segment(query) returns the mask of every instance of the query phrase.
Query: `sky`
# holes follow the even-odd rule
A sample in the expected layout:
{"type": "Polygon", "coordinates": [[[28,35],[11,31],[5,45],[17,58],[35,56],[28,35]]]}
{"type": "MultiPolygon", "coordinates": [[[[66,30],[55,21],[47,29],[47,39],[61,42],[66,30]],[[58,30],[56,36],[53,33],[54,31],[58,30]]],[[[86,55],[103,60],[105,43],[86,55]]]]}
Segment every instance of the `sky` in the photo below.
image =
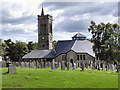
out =
{"type": "Polygon", "coordinates": [[[110,1],[112,2],[105,2],[105,0],[103,0],[100,2],[94,1],[94,0],[91,2],[87,0],[87,2],[84,1],[86,0],[80,0],[80,2],[72,2],[74,1],[70,2],[67,0],[68,2],[50,2],[43,0],[2,0],[2,8],[0,8],[0,17],[2,22],[0,24],[2,27],[3,28],[0,27],[2,33],[2,37],[0,37],[1,38],[4,40],[9,39],[9,38],[13,40],[11,41],[19,40],[24,42],[33,41],[37,42],[38,38],[38,34],[37,25],[38,25],[37,16],[41,14],[42,4],[44,9],[44,14],[49,14],[53,16],[53,40],[70,40],[72,36],[73,36],[77,33],[80,32],[89,38],[91,38],[91,35],[89,31],[88,33],[88,28],[90,25],[90,23],[92,20],[96,22],[96,24],[98,24],[102,22],[106,23],[110,22],[111,23],[118,23],[118,4],[117,0],[116,2],[110,1]],[[44,2],[43,4],[41,3],[44,2]]]}

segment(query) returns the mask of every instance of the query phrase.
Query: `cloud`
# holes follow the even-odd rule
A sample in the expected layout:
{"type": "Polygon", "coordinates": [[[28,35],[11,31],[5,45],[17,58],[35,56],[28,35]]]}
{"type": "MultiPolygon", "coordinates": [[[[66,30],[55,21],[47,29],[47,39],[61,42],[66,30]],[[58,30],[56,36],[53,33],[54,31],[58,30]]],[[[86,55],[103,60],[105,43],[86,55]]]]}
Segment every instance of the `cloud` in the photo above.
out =
{"type": "MultiPolygon", "coordinates": [[[[113,23],[117,23],[118,19],[117,20],[118,14],[118,3],[116,2],[51,2],[47,2],[42,6],[44,6],[44,10],[45,14],[49,14],[53,16],[53,23],[54,29],[53,27],[54,34],[53,32],[54,38],[54,40],[62,40],[71,39],[72,36],[78,32],[82,32],[84,34],[89,37],[91,37],[91,36],[87,29],[89,27],[91,19],[92,20],[94,20],[97,24],[103,22],[107,23],[108,22],[113,23]]],[[[0,9],[2,15],[0,15],[0,18],[2,18],[2,38],[5,39],[10,38],[14,40],[28,41],[29,40],[37,41],[37,15],[40,15],[41,13],[41,2],[42,4],[43,0],[30,0],[28,3],[28,0],[16,0],[18,1],[10,0],[2,0],[2,9],[0,9]]]]}

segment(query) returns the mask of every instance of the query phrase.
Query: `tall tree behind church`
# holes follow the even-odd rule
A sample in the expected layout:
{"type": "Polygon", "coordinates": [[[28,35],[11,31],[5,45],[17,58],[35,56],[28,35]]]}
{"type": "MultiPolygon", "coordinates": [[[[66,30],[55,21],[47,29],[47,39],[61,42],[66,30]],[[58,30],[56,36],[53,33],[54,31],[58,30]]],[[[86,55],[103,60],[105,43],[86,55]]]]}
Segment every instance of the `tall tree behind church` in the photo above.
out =
{"type": "Polygon", "coordinates": [[[117,61],[119,59],[120,55],[120,33],[119,33],[120,31],[119,26],[117,24],[113,24],[107,23],[108,24],[101,23],[97,25],[96,25],[94,21],[91,21],[91,25],[89,26],[88,31],[91,32],[92,35],[91,42],[95,43],[94,44],[93,49],[97,57],[99,57],[99,59],[109,61],[109,62],[112,61],[117,61]]]}

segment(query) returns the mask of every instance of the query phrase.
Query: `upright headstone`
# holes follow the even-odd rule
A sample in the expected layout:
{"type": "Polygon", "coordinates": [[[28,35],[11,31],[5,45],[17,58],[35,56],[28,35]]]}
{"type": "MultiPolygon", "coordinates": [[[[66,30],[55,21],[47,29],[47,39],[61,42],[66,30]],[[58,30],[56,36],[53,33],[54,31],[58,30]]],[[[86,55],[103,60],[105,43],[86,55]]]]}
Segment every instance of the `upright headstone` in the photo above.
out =
{"type": "Polygon", "coordinates": [[[83,72],[85,69],[85,64],[83,60],[82,63],[81,68],[83,72]]]}
{"type": "Polygon", "coordinates": [[[20,66],[19,62],[14,63],[16,64],[16,67],[19,67],[20,66]]]}
{"type": "Polygon", "coordinates": [[[47,62],[45,60],[44,64],[44,68],[47,68],[47,62]]]}
{"type": "Polygon", "coordinates": [[[102,62],[102,70],[105,70],[105,62],[102,62]]]}
{"type": "Polygon", "coordinates": [[[51,62],[48,62],[48,66],[50,69],[51,65],[51,62]]]}
{"type": "Polygon", "coordinates": [[[93,63],[94,62],[90,61],[90,67],[92,70],[93,63]]]}
{"type": "Polygon", "coordinates": [[[6,61],[1,61],[1,63],[2,65],[0,66],[5,67],[6,67],[6,61]]]}
{"type": "Polygon", "coordinates": [[[16,73],[16,67],[8,67],[8,73],[16,73]]]}
{"type": "Polygon", "coordinates": [[[51,69],[53,70],[57,69],[55,67],[55,60],[53,58],[51,65],[51,69]]]}
{"type": "Polygon", "coordinates": [[[73,70],[76,70],[77,68],[77,67],[76,63],[73,63],[73,70]]]}
{"type": "Polygon", "coordinates": [[[97,66],[98,64],[97,69],[98,70],[100,70],[101,66],[101,62],[99,60],[97,66]]]}
{"type": "Polygon", "coordinates": [[[44,68],[44,62],[41,62],[41,68],[44,68]]]}
{"type": "Polygon", "coordinates": [[[31,67],[29,66],[29,62],[26,62],[26,68],[27,68],[31,67]]]}
{"type": "Polygon", "coordinates": [[[67,62],[67,69],[70,70],[71,70],[71,63],[69,62],[67,62]]]}
{"type": "Polygon", "coordinates": [[[36,69],[40,68],[40,64],[37,60],[36,65],[36,69]]]}
{"type": "Polygon", "coordinates": [[[65,64],[63,60],[61,63],[61,70],[65,70],[65,64]]]}
{"type": "Polygon", "coordinates": [[[106,71],[109,71],[109,64],[107,62],[106,67],[106,71]]]}
{"type": "Polygon", "coordinates": [[[24,68],[25,66],[24,62],[21,62],[21,68],[24,68]]]}
{"type": "Polygon", "coordinates": [[[119,63],[117,65],[117,72],[120,73],[120,60],[119,63]]]}

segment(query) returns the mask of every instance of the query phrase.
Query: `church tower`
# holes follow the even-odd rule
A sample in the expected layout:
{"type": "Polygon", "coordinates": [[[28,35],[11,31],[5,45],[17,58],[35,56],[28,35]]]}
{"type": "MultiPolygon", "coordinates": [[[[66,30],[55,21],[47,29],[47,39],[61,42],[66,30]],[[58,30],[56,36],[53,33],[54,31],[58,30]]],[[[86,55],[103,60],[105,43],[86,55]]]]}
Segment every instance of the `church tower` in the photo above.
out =
{"type": "Polygon", "coordinates": [[[38,49],[41,50],[45,50],[52,49],[53,34],[52,29],[52,16],[48,14],[46,15],[44,15],[44,11],[42,7],[42,10],[41,15],[38,15],[38,49]]]}

